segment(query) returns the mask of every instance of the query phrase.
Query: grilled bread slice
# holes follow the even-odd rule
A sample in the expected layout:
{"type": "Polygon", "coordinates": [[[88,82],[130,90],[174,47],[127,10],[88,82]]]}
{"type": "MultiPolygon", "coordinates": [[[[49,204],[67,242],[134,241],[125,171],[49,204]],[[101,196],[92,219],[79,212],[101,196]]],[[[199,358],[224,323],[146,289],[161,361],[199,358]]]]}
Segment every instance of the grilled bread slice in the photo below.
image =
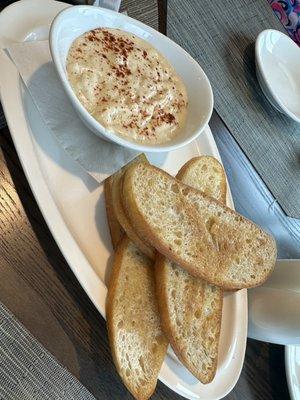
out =
{"type": "MultiPolygon", "coordinates": [[[[221,326],[223,295],[222,289],[207,283],[201,279],[194,277],[171,261],[160,255],[156,258],[155,271],[157,296],[163,329],[176,355],[192,374],[204,384],[211,382],[215,375],[217,367],[219,341],[221,326]]],[[[226,203],[226,178],[223,168],[215,158],[208,156],[203,156],[192,159],[184,165],[177,175],[182,182],[195,188],[223,203],[226,203]]]]}
{"type": "Polygon", "coordinates": [[[165,172],[151,165],[139,163],[129,167],[124,176],[122,188],[123,194],[122,198],[125,211],[136,232],[167,258],[181,266],[193,275],[201,278],[214,285],[230,290],[258,286],[266,280],[273,270],[276,258],[276,245],[274,239],[253,223],[212,198],[182,183],[165,172]]]}
{"type": "Polygon", "coordinates": [[[153,266],[151,261],[125,236],[120,243],[116,253],[108,292],[106,312],[109,340],[115,366],[125,385],[135,398],[139,400],[145,400],[149,398],[155,389],[160,368],[166,353],[168,342],[162,330],[155,293],[155,286],[153,266]]]}

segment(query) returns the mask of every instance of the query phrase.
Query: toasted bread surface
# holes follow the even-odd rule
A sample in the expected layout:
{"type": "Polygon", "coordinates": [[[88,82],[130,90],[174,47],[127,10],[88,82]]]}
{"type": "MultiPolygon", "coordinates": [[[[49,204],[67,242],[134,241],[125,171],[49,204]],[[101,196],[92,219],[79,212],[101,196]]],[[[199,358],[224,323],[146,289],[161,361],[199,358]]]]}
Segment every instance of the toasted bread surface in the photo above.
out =
{"type": "Polygon", "coordinates": [[[218,357],[218,349],[221,325],[223,296],[221,288],[208,284],[200,278],[194,277],[174,263],[168,260],[163,255],[158,255],[155,267],[157,284],[156,285],[157,295],[163,329],[176,355],[191,373],[204,384],[211,382],[215,375],[217,367],[218,357]]]}
{"type": "Polygon", "coordinates": [[[125,236],[119,244],[116,254],[109,286],[106,309],[109,340],[114,362],[118,372],[127,388],[137,400],[145,400],[149,398],[155,389],[160,368],[166,353],[168,342],[162,331],[155,291],[154,273],[152,262],[125,236]]]}
{"type": "MultiPolygon", "coordinates": [[[[168,260],[164,256],[158,255],[156,261],[155,268],[157,296],[163,329],[176,355],[195,377],[205,384],[212,381],[216,373],[218,358],[218,352],[222,315],[223,291],[219,288],[209,284],[199,278],[195,278],[182,268],[168,260]]],[[[177,175],[182,182],[211,196],[225,204],[226,198],[226,178],[223,168],[215,158],[207,156],[202,156],[193,159],[185,164],[177,175]]]]}
{"type": "Polygon", "coordinates": [[[276,259],[276,245],[274,239],[253,223],[214,199],[182,183],[165,172],[151,165],[139,163],[129,167],[124,176],[122,189],[124,209],[131,223],[138,235],[142,237],[162,254],[185,269],[193,275],[201,278],[214,285],[230,290],[258,286],[266,280],[273,270],[276,259]]]}
{"type": "Polygon", "coordinates": [[[221,203],[226,204],[226,175],[224,169],[217,159],[211,156],[199,156],[192,159],[185,163],[175,177],[182,182],[203,192],[207,196],[212,197],[221,203]]]}

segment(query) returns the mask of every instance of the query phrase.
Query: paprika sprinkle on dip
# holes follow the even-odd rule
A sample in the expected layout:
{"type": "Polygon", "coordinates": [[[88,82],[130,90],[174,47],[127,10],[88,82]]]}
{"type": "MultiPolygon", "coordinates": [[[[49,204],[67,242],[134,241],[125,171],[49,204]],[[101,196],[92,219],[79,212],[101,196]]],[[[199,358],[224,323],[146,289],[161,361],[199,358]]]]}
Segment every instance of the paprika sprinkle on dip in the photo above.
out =
{"type": "Polygon", "coordinates": [[[145,41],[130,33],[116,29],[104,28],[97,28],[85,33],[76,39],[71,46],[67,59],[67,71],[69,81],[77,97],[90,114],[108,130],[132,141],[144,144],[161,144],[167,142],[177,135],[185,123],[187,104],[187,95],[185,87],[181,79],[166,59],[153,47],[145,41]]]}

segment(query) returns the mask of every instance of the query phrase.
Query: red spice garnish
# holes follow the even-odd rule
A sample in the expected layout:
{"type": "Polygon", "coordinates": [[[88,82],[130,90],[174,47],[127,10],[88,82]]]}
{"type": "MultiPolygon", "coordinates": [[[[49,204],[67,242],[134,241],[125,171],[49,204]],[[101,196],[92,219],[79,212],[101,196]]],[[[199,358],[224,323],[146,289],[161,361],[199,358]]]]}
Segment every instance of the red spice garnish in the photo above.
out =
{"type": "Polygon", "coordinates": [[[169,113],[165,114],[162,117],[162,119],[165,121],[163,122],[170,123],[174,122],[175,118],[175,116],[173,114],[169,113]]]}

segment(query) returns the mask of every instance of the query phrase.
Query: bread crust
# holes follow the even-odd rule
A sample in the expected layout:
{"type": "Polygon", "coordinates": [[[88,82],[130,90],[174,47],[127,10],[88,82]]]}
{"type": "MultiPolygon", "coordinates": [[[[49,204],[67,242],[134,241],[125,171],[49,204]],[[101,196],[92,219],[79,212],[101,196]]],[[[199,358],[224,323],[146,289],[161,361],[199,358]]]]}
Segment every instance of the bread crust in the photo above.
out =
{"type": "Polygon", "coordinates": [[[117,219],[113,209],[112,192],[113,179],[114,179],[113,175],[112,175],[104,181],[104,189],[105,203],[107,219],[110,232],[111,239],[114,251],[116,249],[119,242],[123,236],[124,235],[124,231],[117,219]]]}
{"type": "Polygon", "coordinates": [[[141,154],[114,174],[105,180],[105,198],[107,215],[111,236],[114,249],[115,249],[119,241],[125,232],[132,242],[134,242],[139,249],[146,255],[153,260],[155,259],[155,250],[140,238],[133,228],[124,211],[121,199],[122,193],[120,189],[120,183],[124,173],[130,165],[134,165],[135,163],[142,162],[149,163],[145,155],[141,154]]]}
{"type": "Polygon", "coordinates": [[[123,173],[121,170],[119,173],[115,174],[112,186],[112,198],[113,210],[116,217],[123,230],[124,230],[131,241],[136,244],[137,247],[147,256],[151,259],[155,261],[155,249],[147,243],[143,241],[133,228],[131,223],[128,218],[124,210],[121,198],[122,198],[122,192],[121,190],[123,173]]]}
{"type": "Polygon", "coordinates": [[[120,177],[126,170],[129,166],[139,162],[149,162],[144,154],[141,154],[127,164],[114,174],[108,177],[104,182],[104,189],[105,203],[107,219],[111,237],[112,244],[114,250],[116,249],[118,244],[124,235],[124,229],[121,224],[119,220],[121,221],[128,231],[127,235],[132,237],[132,240],[137,242],[137,247],[140,243],[141,251],[146,250],[145,254],[146,254],[154,259],[154,250],[152,249],[138,238],[136,233],[133,230],[123,210],[122,204],[119,198],[120,192],[118,189],[119,184],[114,181],[119,181],[120,177]]]}
{"type": "MultiPolygon", "coordinates": [[[[137,164],[128,168],[123,178],[122,188],[123,196],[122,200],[125,213],[137,232],[139,236],[144,238],[149,243],[160,253],[172,261],[188,271],[191,275],[204,279],[209,283],[220,287],[226,290],[230,290],[254,287],[261,285],[267,279],[274,269],[277,253],[275,240],[255,224],[214,199],[184,184],[164,171],[151,165],[144,165],[154,174],[158,173],[166,177],[179,185],[186,192],[186,197],[190,195],[204,199],[208,204],[220,209],[233,219],[237,218],[257,230],[260,235],[264,236],[265,244],[268,249],[269,257],[264,266],[265,271],[257,278],[250,282],[241,280],[237,282],[229,279],[225,280],[221,273],[213,275],[208,269],[202,268],[198,264],[190,262],[179,256],[169,248],[168,244],[158,238],[157,232],[149,224],[136,201],[132,188],[132,180],[135,173],[142,164],[137,164]]],[[[187,213],[194,222],[194,235],[197,237],[197,211],[195,208],[185,202],[184,206],[187,213]]]]}

